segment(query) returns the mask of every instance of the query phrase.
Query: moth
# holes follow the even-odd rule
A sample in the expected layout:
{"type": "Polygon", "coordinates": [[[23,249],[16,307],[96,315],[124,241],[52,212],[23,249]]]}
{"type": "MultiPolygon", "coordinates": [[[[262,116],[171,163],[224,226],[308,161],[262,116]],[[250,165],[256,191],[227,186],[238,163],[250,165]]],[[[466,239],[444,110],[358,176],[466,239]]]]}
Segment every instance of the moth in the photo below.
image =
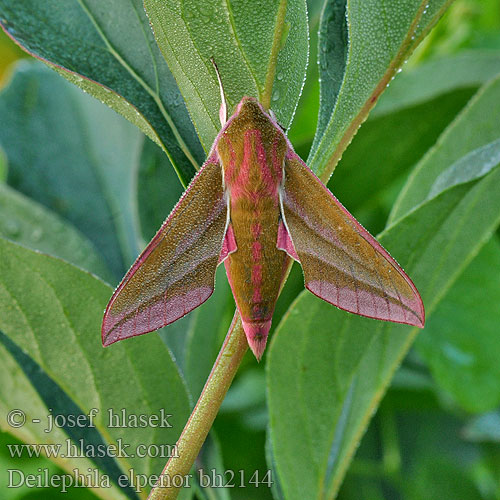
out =
{"type": "Polygon", "coordinates": [[[344,310],[367,317],[424,327],[424,308],[420,295],[411,280],[388,253],[341,204],[297,155],[272,112],[266,110],[254,97],[244,97],[226,122],[225,101],[221,87],[222,102],[220,115],[223,126],[215,140],[207,159],[155,236],[135,262],[113,294],[105,312],[102,325],[102,342],[106,346],[120,340],[149,332],[174,322],[205,302],[213,292],[216,268],[223,262],[250,348],[259,360],[264,352],[275,306],[291,257],[302,265],[306,288],[320,298],[344,310]]]}

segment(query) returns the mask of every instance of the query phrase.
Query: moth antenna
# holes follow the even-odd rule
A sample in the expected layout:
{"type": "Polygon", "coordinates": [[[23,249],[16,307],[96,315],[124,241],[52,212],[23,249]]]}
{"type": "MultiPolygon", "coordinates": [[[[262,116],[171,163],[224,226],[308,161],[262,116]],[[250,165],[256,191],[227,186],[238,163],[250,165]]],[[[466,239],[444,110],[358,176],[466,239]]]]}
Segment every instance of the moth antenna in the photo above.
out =
{"type": "Polygon", "coordinates": [[[224,126],[227,120],[227,105],[224,91],[222,82],[218,68],[216,62],[212,56],[210,59],[214,67],[218,81],[220,90],[221,100],[221,104],[219,112],[219,116],[220,120],[222,126],[224,126]]]}

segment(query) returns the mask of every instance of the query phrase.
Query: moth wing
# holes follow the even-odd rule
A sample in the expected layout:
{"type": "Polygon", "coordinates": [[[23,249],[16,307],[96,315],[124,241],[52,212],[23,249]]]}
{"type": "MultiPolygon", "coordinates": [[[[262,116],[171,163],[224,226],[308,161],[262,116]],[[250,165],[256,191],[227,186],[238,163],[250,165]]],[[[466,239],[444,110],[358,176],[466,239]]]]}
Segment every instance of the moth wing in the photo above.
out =
{"type": "Polygon", "coordinates": [[[280,193],[284,226],[278,236],[278,246],[302,264],[305,280],[305,286],[314,294],[337,307],[363,316],[424,327],[424,307],[418,291],[408,276],[388,253],[356,220],[340,203],[296,154],[290,151],[285,162],[283,187],[280,193]]]}
{"type": "Polygon", "coordinates": [[[206,301],[213,292],[216,269],[222,249],[228,220],[228,209],[223,188],[222,170],[217,158],[213,157],[204,164],[158,232],[132,266],[114,293],[105,311],[102,326],[102,341],[105,346],[120,340],[152,331],[175,321],[206,301]]]}

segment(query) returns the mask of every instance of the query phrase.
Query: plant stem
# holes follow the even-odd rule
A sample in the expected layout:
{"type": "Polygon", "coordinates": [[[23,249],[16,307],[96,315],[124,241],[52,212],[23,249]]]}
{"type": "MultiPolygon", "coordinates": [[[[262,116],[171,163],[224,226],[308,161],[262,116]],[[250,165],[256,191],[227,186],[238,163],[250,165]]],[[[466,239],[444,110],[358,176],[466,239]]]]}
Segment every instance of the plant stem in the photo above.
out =
{"type": "Polygon", "coordinates": [[[180,478],[188,474],[209,432],[224,398],[244,355],[249,347],[241,324],[240,315],[236,312],[224,342],[201,394],[177,442],[177,454],[169,459],[156,485],[149,495],[148,500],[171,500],[176,499],[180,491],[180,478]]]}

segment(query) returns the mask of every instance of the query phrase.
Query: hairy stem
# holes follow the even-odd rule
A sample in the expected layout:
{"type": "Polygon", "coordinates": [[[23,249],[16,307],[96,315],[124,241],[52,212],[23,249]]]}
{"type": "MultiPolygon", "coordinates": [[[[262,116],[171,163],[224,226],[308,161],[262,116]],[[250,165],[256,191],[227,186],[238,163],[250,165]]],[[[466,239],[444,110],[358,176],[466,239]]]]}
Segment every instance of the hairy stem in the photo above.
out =
{"type": "Polygon", "coordinates": [[[152,490],[148,498],[150,500],[169,500],[176,499],[180,491],[180,478],[188,474],[205,440],[242,359],[248,347],[246,337],[241,324],[240,315],[236,312],[222,347],[197,403],[177,442],[177,454],[169,459],[156,485],[152,490]]]}

